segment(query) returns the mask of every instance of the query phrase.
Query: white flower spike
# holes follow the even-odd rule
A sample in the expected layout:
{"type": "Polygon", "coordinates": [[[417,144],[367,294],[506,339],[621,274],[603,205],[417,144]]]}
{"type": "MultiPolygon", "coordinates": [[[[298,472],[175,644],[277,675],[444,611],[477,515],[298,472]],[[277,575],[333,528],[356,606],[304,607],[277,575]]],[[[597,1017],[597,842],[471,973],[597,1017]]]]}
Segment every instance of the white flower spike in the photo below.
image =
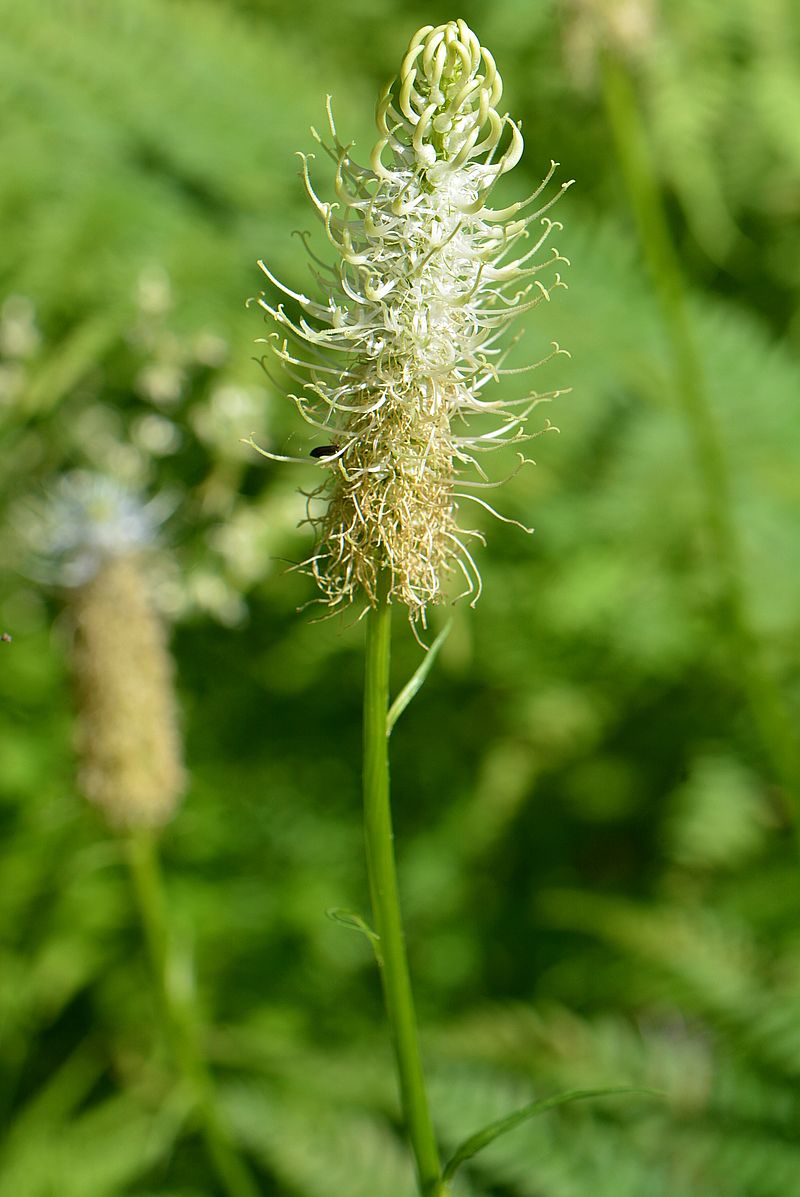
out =
{"type": "Polygon", "coordinates": [[[465,540],[481,534],[458,528],[458,505],[467,498],[493,511],[483,500],[461,489],[488,485],[479,455],[527,439],[523,422],[537,402],[562,392],[533,393],[508,401],[484,400],[483,389],[505,372],[501,368],[505,354],[497,345],[504,328],[563,285],[558,274],[543,284],[538,272],[564,260],[554,249],[544,262],[536,259],[555,224],[545,215],[570,183],[530,212],[554,174],[555,162],[535,194],[500,211],[486,206],[495,182],[518,162],[524,148],[519,125],[497,109],[503,86],[492,57],[463,20],[421,28],[412,39],[397,78],[382,91],[375,116],[379,135],[367,168],[358,164],[338,137],[328,100],[331,147],[314,134],[335,163],[336,203],[321,201],[311,183],[307,155],[301,155],[304,185],[338,259],[331,267],[312,255],[322,303],[285,286],[260,262],[269,282],[291,300],[297,315],[262,294],[259,303],[279,329],[270,336],[271,348],[302,389],[291,397],[303,418],[331,442],[314,453],[327,478],[309,501],[324,500],[322,515],[308,514],[318,536],[314,555],[304,564],[317,580],[327,604],[335,611],[363,593],[373,606],[382,588],[424,625],[427,605],[441,600],[443,576],[460,570],[474,603],[481,590],[480,574],[465,540]],[[471,433],[468,418],[479,414],[495,416],[495,426],[471,433]]]}

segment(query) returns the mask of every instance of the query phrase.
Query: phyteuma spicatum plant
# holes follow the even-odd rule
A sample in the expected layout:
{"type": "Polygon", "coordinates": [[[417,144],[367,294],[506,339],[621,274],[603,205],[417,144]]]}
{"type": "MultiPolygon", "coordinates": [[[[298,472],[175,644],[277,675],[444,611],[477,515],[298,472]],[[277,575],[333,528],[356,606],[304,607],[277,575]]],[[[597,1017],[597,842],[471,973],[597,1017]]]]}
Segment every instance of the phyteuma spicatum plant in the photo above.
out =
{"type": "Polygon", "coordinates": [[[152,554],[158,528],[169,510],[164,496],[147,502],[108,476],[77,470],[59,477],[45,500],[28,504],[20,519],[34,571],[62,591],[71,615],[71,655],[78,720],[79,787],[116,831],[157,830],[170,822],[183,795],[186,783],[174,683],[174,669],[163,625],[152,603],[146,559],[152,554]]]}
{"type": "MultiPolygon", "coordinates": [[[[424,664],[389,706],[392,605],[405,604],[414,628],[425,625],[427,606],[443,599],[443,582],[460,571],[473,604],[481,592],[480,574],[467,542],[480,533],[458,526],[460,504],[474,501],[502,519],[474,489],[493,486],[481,463],[484,454],[531,439],[524,422],[536,404],[561,392],[497,399],[483,398],[486,386],[504,374],[526,374],[542,362],[507,370],[501,339],[508,325],[543,301],[562,283],[552,266],[564,260],[555,249],[545,261],[540,253],[555,225],[546,214],[569,183],[545,197],[557,163],[532,195],[503,209],[487,206],[495,184],[520,160],[523,144],[519,124],[498,109],[503,86],[492,57],[463,20],[421,28],[408,45],[398,76],[381,91],[375,116],[379,135],[367,166],[359,165],[339,138],[328,99],[329,145],[315,135],[335,165],[335,202],[322,201],[310,180],[309,155],[300,154],[306,191],[337,257],[331,266],[309,250],[321,300],[286,287],[260,262],[269,281],[290,303],[262,295],[258,301],[276,327],[266,340],[287,374],[301,385],[291,398],[320,441],[304,459],[260,450],[275,461],[301,461],[324,472],[322,484],[310,495],[308,517],[318,536],[314,554],[300,566],[312,573],[333,613],[361,596],[366,617],[363,746],[364,826],[372,927],[358,914],[341,919],[367,934],[378,961],[406,1129],[414,1156],[420,1197],[448,1197],[451,1179],[464,1160],[529,1117],[577,1095],[572,1093],[526,1107],[470,1136],[442,1168],[427,1096],[401,913],[390,800],[388,737],[396,720],[428,675],[424,664]]],[[[427,654],[430,665],[445,629],[427,654]]],[[[556,344],[543,361],[562,352],[556,344]]]]}
{"type": "Polygon", "coordinates": [[[146,502],[110,477],[76,470],[59,478],[45,502],[31,504],[23,521],[35,570],[63,590],[71,612],[74,688],[78,711],[79,786],[116,833],[126,858],[150,962],[160,1026],[196,1116],[218,1184],[226,1197],[259,1197],[248,1167],[237,1153],[218,1106],[213,1079],[203,1055],[203,1018],[194,1001],[194,985],[186,982],[188,961],[175,939],[160,862],[159,838],[186,790],[172,663],[163,626],[152,601],[147,570],[158,528],[173,507],[166,494],[146,502]]]}
{"type": "MultiPolygon", "coordinates": [[[[260,261],[264,274],[292,305],[262,295],[257,301],[277,327],[265,340],[300,390],[290,396],[304,420],[331,442],[313,453],[326,478],[311,495],[308,515],[317,535],[313,555],[300,565],[314,575],[325,602],[335,611],[363,594],[372,608],[385,587],[387,601],[405,603],[412,619],[425,623],[427,605],[442,600],[445,576],[463,574],[465,595],[478,599],[482,579],[467,540],[482,536],[458,524],[461,503],[477,503],[502,519],[474,490],[493,485],[480,462],[484,454],[531,439],[524,422],[536,403],[562,392],[530,393],[510,399],[483,398],[486,387],[504,374],[523,374],[543,362],[505,370],[501,339],[508,326],[564,285],[552,266],[565,260],[556,249],[540,254],[556,224],[546,214],[570,183],[566,182],[549,198],[544,194],[558,164],[552,162],[542,183],[528,198],[499,209],[487,206],[496,181],[518,163],[524,146],[519,124],[498,110],[503,85],[493,59],[463,20],[422,28],[413,36],[397,77],[382,90],[375,115],[379,136],[366,167],[359,164],[337,134],[329,96],[327,106],[331,145],[311,130],[335,165],[335,202],[321,200],[310,178],[310,155],[300,154],[305,189],[337,258],[328,266],[308,249],[321,302],[286,286],[260,261]],[[494,417],[474,424],[476,415],[494,417]]],[[[260,450],[276,461],[309,461],[260,450]]],[[[555,343],[544,361],[563,351],[555,343]]]]}

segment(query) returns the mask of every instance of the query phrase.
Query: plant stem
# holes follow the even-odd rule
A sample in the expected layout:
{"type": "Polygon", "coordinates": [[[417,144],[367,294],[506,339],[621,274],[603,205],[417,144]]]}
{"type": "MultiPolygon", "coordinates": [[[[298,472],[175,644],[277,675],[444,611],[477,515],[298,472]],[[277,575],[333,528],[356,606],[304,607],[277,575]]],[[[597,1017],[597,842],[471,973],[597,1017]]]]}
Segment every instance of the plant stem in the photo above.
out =
{"type": "Polygon", "coordinates": [[[178,1069],[195,1105],[207,1151],[221,1186],[227,1197],[258,1197],[258,1189],[246,1166],[237,1153],[217,1109],[213,1082],[201,1051],[196,1010],[190,992],[179,992],[175,982],[176,969],[171,949],[167,903],[154,835],[150,830],[139,829],[130,833],[125,840],[126,852],[166,1037],[178,1069]]]}
{"type": "Polygon", "coordinates": [[[614,144],[636,221],[641,245],[656,291],[672,354],[678,391],[693,445],[696,468],[706,507],[706,522],[719,576],[719,609],[756,731],[779,781],[785,787],[800,847],[800,753],[794,724],[777,679],[763,658],[763,649],[753,625],[745,593],[740,545],[731,512],[731,484],[727,461],[707,394],[703,369],[692,332],[682,269],[667,220],[649,142],[633,83],[624,66],[608,51],[603,58],[602,75],[604,102],[614,144]]]}
{"type": "Polygon", "coordinates": [[[390,801],[387,723],[391,626],[391,606],[382,597],[367,617],[363,739],[364,760],[363,777],[365,834],[368,873],[384,999],[393,1041],[403,1111],[416,1163],[419,1190],[423,1197],[443,1197],[447,1190],[442,1181],[439,1155],[429,1112],[399,901],[390,801]]]}

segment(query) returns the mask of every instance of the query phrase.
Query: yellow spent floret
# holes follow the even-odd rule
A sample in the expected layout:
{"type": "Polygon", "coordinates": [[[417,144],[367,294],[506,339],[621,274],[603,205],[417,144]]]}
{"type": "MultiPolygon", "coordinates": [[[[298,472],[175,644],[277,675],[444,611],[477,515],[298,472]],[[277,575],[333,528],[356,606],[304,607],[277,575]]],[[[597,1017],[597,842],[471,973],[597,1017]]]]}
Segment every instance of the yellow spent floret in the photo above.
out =
{"type": "Polygon", "coordinates": [[[135,557],[109,557],[91,578],[72,594],[75,627],[74,666],[78,712],[79,783],[87,798],[99,808],[113,827],[129,829],[162,825],[170,819],[186,787],[175,708],[172,662],[167,650],[163,629],[150,605],[145,582],[135,557]]]}

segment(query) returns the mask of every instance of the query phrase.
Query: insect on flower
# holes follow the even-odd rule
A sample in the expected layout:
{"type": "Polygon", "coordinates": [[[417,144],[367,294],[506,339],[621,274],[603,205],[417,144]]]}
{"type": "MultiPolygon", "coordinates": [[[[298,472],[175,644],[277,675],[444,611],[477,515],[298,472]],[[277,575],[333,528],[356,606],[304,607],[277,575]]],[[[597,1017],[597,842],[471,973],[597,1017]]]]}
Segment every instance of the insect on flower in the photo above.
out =
{"type": "MultiPolygon", "coordinates": [[[[564,258],[555,250],[541,262],[538,257],[555,224],[545,215],[570,183],[536,206],[558,165],[552,162],[543,183],[527,198],[497,210],[486,203],[497,181],[518,163],[524,146],[518,123],[498,109],[503,87],[493,58],[462,19],[420,29],[411,40],[397,77],[382,90],[377,107],[378,138],[366,167],[339,138],[328,99],[329,144],[311,130],[334,165],[335,203],[320,199],[310,177],[311,155],[300,154],[305,190],[337,259],[331,266],[309,250],[318,299],[283,285],[261,261],[263,274],[301,313],[290,316],[283,303],[264,294],[257,300],[276,329],[265,341],[300,390],[290,396],[305,422],[336,439],[310,453],[315,458],[337,455],[337,466],[310,498],[323,502],[319,514],[308,512],[318,540],[313,555],[301,565],[316,578],[325,602],[335,611],[361,595],[373,606],[383,583],[390,601],[403,602],[424,626],[427,605],[444,599],[443,581],[454,572],[463,575],[465,593],[477,601],[482,580],[467,540],[484,541],[480,531],[460,528],[457,517],[464,503],[475,503],[509,523],[473,490],[493,485],[482,465],[483,455],[532,439],[523,424],[536,404],[563,392],[529,393],[509,399],[484,398],[485,387],[504,376],[527,373],[543,362],[505,369],[507,352],[498,344],[505,329],[563,285],[557,272],[545,283],[539,275],[564,258]]],[[[260,450],[275,461],[297,460],[260,450]]],[[[563,352],[556,344],[543,361],[563,352]]]]}

